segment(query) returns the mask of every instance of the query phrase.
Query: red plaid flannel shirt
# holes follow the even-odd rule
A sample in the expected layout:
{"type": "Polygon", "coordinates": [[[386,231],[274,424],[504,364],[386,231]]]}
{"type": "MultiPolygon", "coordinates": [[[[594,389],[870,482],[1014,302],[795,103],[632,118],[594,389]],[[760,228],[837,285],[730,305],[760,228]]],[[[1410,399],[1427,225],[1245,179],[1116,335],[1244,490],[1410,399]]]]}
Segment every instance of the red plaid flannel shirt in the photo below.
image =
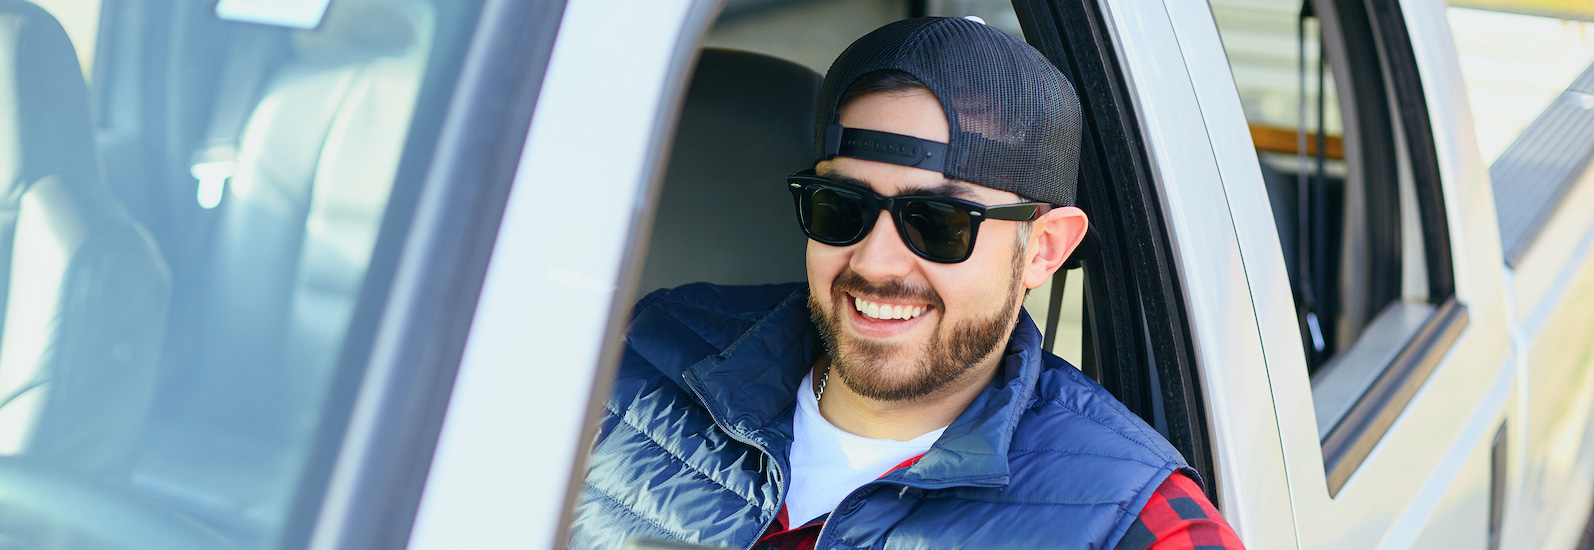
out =
{"type": "MultiPolygon", "coordinates": [[[[1222,518],[1195,482],[1182,474],[1175,473],[1161,484],[1118,545],[1116,550],[1244,550],[1243,545],[1233,530],[1222,518]]],[[[826,515],[801,526],[788,529],[789,519],[784,505],[754,550],[813,550],[826,515]]],[[[916,456],[891,470],[907,467],[918,461],[916,456]]]]}

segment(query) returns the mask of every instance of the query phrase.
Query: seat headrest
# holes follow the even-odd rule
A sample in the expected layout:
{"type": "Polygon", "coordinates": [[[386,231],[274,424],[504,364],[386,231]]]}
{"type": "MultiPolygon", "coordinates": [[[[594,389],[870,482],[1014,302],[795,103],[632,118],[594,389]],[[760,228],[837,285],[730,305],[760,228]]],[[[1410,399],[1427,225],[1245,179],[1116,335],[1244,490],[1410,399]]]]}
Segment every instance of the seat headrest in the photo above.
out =
{"type": "Polygon", "coordinates": [[[428,45],[434,18],[431,4],[416,0],[344,0],[330,3],[324,19],[316,30],[296,32],[292,40],[296,50],[305,55],[328,54],[340,55],[345,54],[369,56],[404,56],[428,45]]]}
{"type": "Polygon", "coordinates": [[[821,76],[802,65],[760,54],[722,49],[703,50],[685,99],[658,207],[656,221],[640,287],[643,292],[702,280],[730,285],[799,281],[805,279],[805,239],[798,226],[783,176],[811,166],[814,108],[821,76]]]}
{"type": "Polygon", "coordinates": [[[49,174],[61,175],[71,181],[100,181],[88,90],[73,45],[57,20],[38,6],[19,0],[0,0],[0,188],[0,202],[12,205],[29,184],[49,174]]]}

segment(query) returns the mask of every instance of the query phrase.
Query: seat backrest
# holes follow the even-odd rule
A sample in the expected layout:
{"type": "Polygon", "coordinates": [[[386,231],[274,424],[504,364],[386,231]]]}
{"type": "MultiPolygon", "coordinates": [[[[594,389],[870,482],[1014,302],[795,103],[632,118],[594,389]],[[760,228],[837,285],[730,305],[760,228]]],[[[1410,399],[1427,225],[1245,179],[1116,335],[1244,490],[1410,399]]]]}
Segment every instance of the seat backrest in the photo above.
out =
{"type": "Polygon", "coordinates": [[[218,412],[226,422],[262,421],[261,430],[287,429],[270,411],[302,410],[306,400],[319,399],[319,384],[342,339],[387,202],[408,125],[408,116],[417,95],[430,27],[422,6],[403,1],[359,0],[333,4],[319,29],[293,35],[293,57],[271,71],[238,141],[237,166],[218,209],[206,277],[211,283],[193,344],[201,348],[190,364],[195,386],[216,388],[216,392],[185,392],[209,402],[192,404],[199,409],[218,412]],[[378,22],[383,32],[371,31],[378,22]]]}
{"type": "Polygon", "coordinates": [[[814,107],[822,77],[804,66],[762,54],[710,48],[703,51],[687,93],[664,182],[640,287],[641,292],[699,281],[733,284],[775,283],[805,280],[804,238],[797,224],[792,201],[783,176],[812,165],[814,107]]]}
{"type": "Polygon", "coordinates": [[[122,208],[103,181],[95,145],[88,92],[73,47],[58,22],[42,9],[21,0],[0,0],[0,274],[5,309],[0,332],[0,455],[24,455],[90,473],[111,474],[128,467],[142,423],[149,410],[170,292],[170,277],[152,238],[122,208]]]}
{"type": "Polygon", "coordinates": [[[332,3],[319,27],[312,31],[287,31],[293,52],[268,71],[237,140],[236,165],[215,212],[209,246],[195,277],[206,281],[202,299],[180,326],[185,332],[173,344],[170,400],[159,409],[147,453],[139,465],[135,487],[169,505],[245,533],[272,533],[280,517],[238,511],[287,509],[280,499],[292,496],[271,483],[312,443],[322,406],[388,204],[429,52],[435,17],[430,3],[408,0],[347,0],[332,3]],[[197,483],[190,472],[215,463],[208,483],[197,483]]]}

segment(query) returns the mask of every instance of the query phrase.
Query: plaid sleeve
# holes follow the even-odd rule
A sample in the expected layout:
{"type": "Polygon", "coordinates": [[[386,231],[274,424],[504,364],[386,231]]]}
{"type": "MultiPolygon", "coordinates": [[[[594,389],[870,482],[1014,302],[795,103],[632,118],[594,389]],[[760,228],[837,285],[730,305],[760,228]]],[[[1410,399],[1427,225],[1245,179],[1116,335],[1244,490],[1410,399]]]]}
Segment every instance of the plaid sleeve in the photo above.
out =
{"type": "Polygon", "coordinates": [[[1224,520],[1195,482],[1177,471],[1160,485],[1118,545],[1116,550],[1244,550],[1243,545],[1234,531],[1224,520]]]}

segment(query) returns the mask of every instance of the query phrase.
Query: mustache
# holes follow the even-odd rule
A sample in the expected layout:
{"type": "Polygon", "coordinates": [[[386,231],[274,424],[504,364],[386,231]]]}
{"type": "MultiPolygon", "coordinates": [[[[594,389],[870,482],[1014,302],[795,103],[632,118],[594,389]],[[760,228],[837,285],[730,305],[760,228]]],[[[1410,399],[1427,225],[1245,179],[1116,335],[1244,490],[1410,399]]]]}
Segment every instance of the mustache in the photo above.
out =
{"type": "Polygon", "coordinates": [[[895,279],[874,283],[869,281],[849,268],[840,273],[832,284],[832,292],[838,300],[843,292],[855,295],[867,295],[887,300],[906,302],[925,302],[938,309],[944,309],[944,305],[938,293],[928,287],[913,285],[899,279],[895,279]]]}

